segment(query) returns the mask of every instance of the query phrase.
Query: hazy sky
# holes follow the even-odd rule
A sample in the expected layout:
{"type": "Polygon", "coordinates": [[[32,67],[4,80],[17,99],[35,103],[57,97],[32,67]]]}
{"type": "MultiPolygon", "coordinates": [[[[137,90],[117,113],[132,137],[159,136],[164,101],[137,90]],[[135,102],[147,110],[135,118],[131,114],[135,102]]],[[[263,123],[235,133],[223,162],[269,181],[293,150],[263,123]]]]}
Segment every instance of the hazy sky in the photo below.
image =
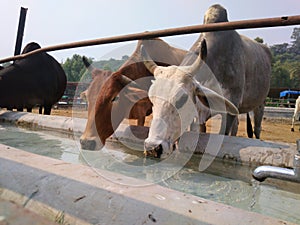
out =
{"type": "MultiPolygon", "coordinates": [[[[0,0],[1,4],[0,11],[1,31],[0,54],[0,58],[11,56],[14,51],[19,15],[21,6],[28,8],[23,43],[23,48],[28,42],[36,41],[43,47],[75,41],[85,40],[148,31],[193,25],[202,24],[204,14],[210,5],[218,3],[222,5],[227,9],[228,15],[230,21],[252,19],[298,15],[300,14],[300,0],[251,0],[246,1],[242,0],[220,0],[216,1],[206,0],[104,0],[6,0],[0,0]]],[[[267,44],[271,45],[280,43],[289,42],[292,31],[294,26],[286,27],[241,30],[237,31],[253,39],[258,36],[264,39],[267,44]]],[[[114,50],[119,52],[119,48],[123,46],[128,46],[129,43],[123,43],[84,48],[78,48],[70,50],[64,50],[50,53],[58,60],[62,61],[76,53],[98,59],[102,58],[114,50]]],[[[175,46],[189,49],[197,38],[199,34],[192,35],[171,37],[163,39],[175,46]]],[[[127,55],[131,54],[128,50],[124,50],[127,55]]],[[[112,53],[113,56],[118,57],[116,53],[112,53]]],[[[135,42],[130,45],[134,46],[135,42]]]]}

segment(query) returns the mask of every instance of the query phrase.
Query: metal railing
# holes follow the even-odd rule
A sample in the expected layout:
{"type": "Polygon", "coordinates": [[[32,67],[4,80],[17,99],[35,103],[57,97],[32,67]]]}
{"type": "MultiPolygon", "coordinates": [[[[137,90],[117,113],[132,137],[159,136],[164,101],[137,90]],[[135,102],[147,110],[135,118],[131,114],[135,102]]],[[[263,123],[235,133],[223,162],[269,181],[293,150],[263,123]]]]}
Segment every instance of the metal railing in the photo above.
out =
{"type": "Polygon", "coordinates": [[[42,52],[47,52],[66,49],[82,47],[90,46],[95,45],[108,44],[120,42],[130,41],[144,39],[149,39],[158,37],[162,37],[179,35],[197,33],[204,32],[221,31],[237,29],[242,29],[259,28],[268,27],[285,26],[296,25],[300,24],[300,15],[295,16],[288,16],[272,18],[259,19],[238,21],[217,23],[198,25],[167,29],[155,31],[148,31],[144,32],[118,36],[75,42],[51,46],[38,49],[28,53],[12,57],[5,58],[0,61],[0,63],[22,59],[29,56],[42,52]]]}
{"type": "Polygon", "coordinates": [[[296,99],[290,99],[274,98],[267,98],[266,101],[266,106],[280,107],[291,108],[295,108],[296,102],[295,104],[296,99]]]}

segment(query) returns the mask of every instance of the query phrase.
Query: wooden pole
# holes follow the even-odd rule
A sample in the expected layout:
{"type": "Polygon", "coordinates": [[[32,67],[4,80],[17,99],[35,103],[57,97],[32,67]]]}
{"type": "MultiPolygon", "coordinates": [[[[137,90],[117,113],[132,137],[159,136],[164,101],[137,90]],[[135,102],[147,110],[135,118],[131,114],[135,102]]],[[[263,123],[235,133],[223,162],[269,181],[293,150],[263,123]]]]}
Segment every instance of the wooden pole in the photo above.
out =
{"type": "Polygon", "coordinates": [[[237,29],[242,29],[261,28],[266,27],[287,26],[300,24],[300,15],[295,16],[289,16],[272,18],[249,20],[238,21],[230,22],[226,22],[207,24],[167,29],[155,31],[150,31],[125,35],[103,38],[95,39],[91,40],[74,42],[46,47],[38,49],[28,53],[17,56],[7,58],[0,60],[0,64],[6,62],[27,57],[41,52],[47,52],[66,49],[96,45],[113,43],[144,39],[149,39],[159,37],[173,36],[177,35],[197,33],[204,32],[221,31],[237,29]]]}

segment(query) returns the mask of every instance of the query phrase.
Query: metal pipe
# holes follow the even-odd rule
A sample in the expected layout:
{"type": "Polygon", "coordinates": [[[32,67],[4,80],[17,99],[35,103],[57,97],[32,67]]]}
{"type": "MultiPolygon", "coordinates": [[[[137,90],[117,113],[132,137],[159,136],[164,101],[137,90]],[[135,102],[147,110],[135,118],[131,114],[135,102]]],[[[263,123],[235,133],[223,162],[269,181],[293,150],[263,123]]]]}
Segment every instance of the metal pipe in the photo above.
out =
{"type": "Polygon", "coordinates": [[[197,33],[204,32],[221,31],[237,29],[264,28],[263,27],[287,26],[300,24],[300,15],[295,16],[288,16],[272,18],[238,21],[217,23],[198,25],[167,29],[155,31],[148,31],[140,33],[103,38],[95,39],[91,40],[74,42],[46,47],[24,54],[14,57],[10,57],[0,60],[0,63],[11,61],[24,58],[41,52],[47,52],[65,49],[90,46],[93,45],[108,44],[112,43],[130,41],[144,39],[148,39],[160,37],[173,36],[177,35],[197,33]]]}
{"type": "Polygon", "coordinates": [[[293,181],[295,180],[295,173],[293,169],[290,169],[272,166],[260,166],[255,169],[253,173],[253,177],[258,181],[262,182],[266,179],[269,178],[273,178],[282,180],[293,181]]]}
{"type": "Polygon", "coordinates": [[[293,169],[290,169],[272,166],[261,166],[256,168],[253,172],[252,177],[261,182],[268,178],[272,178],[294,182],[300,183],[300,139],[296,140],[297,146],[297,152],[294,157],[294,164],[293,169]]]}

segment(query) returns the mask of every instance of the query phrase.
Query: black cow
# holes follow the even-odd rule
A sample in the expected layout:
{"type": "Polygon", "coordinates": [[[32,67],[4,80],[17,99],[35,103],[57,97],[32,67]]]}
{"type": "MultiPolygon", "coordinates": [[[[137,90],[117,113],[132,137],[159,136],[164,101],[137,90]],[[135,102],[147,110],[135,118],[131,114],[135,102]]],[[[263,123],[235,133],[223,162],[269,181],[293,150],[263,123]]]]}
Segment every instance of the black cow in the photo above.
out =
{"type": "MultiPolygon", "coordinates": [[[[61,98],[65,90],[67,79],[64,71],[59,63],[51,56],[44,52],[42,52],[23,59],[17,60],[11,65],[0,70],[0,107],[5,108],[9,110],[16,109],[23,112],[23,108],[26,108],[28,112],[31,112],[33,107],[38,104],[39,108],[39,113],[42,114],[42,109],[44,106],[44,114],[50,115],[52,106],[61,98]]],[[[32,42],[26,45],[22,52],[22,54],[41,48],[37,43],[32,42]]]]}

